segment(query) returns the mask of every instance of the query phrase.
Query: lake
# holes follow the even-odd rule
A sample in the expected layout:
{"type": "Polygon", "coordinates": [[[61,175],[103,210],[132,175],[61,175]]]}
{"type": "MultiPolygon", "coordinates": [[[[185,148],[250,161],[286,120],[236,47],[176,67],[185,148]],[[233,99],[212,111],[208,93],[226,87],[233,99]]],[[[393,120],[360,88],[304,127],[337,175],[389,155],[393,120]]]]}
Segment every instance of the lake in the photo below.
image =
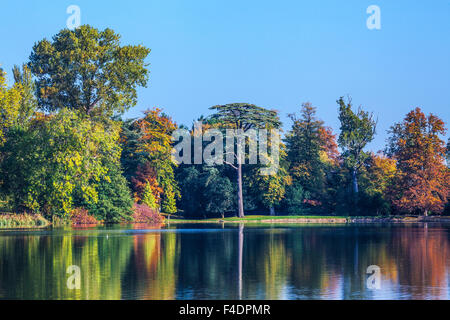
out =
{"type": "Polygon", "coordinates": [[[159,227],[140,225],[81,228],[62,228],[35,230],[0,231],[0,299],[450,299],[450,225],[428,223],[407,225],[259,225],[179,224],[159,227]],[[80,289],[71,289],[76,273],[67,273],[69,266],[79,267],[80,289]],[[379,266],[379,273],[372,268],[367,274],[368,266],[379,266]]]}

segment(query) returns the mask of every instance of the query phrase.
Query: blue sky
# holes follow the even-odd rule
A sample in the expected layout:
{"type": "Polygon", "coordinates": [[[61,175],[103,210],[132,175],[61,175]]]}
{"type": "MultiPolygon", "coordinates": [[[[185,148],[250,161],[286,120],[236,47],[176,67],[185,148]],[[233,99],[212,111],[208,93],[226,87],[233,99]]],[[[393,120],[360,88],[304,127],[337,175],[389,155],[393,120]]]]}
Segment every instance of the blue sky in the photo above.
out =
{"type": "Polygon", "coordinates": [[[201,115],[209,115],[209,106],[234,102],[247,102],[279,110],[286,130],[290,125],[287,114],[298,111],[302,102],[309,101],[318,108],[318,115],[338,133],[339,126],[336,101],[341,96],[351,95],[354,103],[374,112],[379,121],[377,138],[368,147],[375,151],[383,148],[387,136],[386,130],[414,107],[419,106],[427,113],[435,113],[449,125],[450,117],[450,0],[423,1],[341,0],[292,1],[214,0],[108,1],[102,0],[40,1],[17,1],[4,0],[1,5],[2,17],[0,21],[0,64],[9,74],[13,65],[26,62],[35,42],[45,37],[50,38],[66,25],[68,5],[75,4],[81,8],[81,22],[102,29],[109,26],[121,35],[123,44],[142,44],[152,49],[149,59],[151,73],[148,88],[139,89],[139,104],[127,113],[127,117],[137,117],[143,109],[160,106],[180,124],[189,124],[201,115]],[[369,30],[366,26],[367,15],[366,10],[369,5],[378,5],[381,10],[381,30],[369,30]]]}

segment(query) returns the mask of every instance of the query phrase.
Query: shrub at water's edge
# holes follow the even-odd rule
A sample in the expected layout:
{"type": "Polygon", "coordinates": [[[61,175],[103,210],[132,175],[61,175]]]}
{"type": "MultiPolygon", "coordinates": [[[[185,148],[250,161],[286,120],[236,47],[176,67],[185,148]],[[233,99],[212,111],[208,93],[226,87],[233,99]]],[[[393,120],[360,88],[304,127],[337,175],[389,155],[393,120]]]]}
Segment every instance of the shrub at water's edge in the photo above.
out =
{"type": "Polygon", "coordinates": [[[38,214],[34,215],[28,214],[0,214],[0,228],[14,228],[45,227],[51,224],[45,218],[38,214]]]}
{"type": "MultiPolygon", "coordinates": [[[[0,214],[0,229],[29,228],[39,228],[46,227],[51,225],[55,227],[66,225],[78,226],[83,225],[90,225],[92,226],[101,224],[105,222],[97,219],[87,210],[83,208],[76,208],[71,213],[69,219],[65,219],[54,216],[51,222],[47,220],[42,216],[38,214],[18,214],[10,213],[0,214]]],[[[164,217],[160,214],[158,210],[149,207],[143,204],[135,204],[133,208],[132,222],[130,219],[125,219],[121,222],[144,224],[159,224],[164,222],[164,217]]]]}
{"type": "Polygon", "coordinates": [[[100,223],[94,216],[89,214],[89,212],[85,209],[78,208],[74,210],[73,210],[71,215],[71,219],[72,225],[96,225],[100,223]]]}
{"type": "MultiPolygon", "coordinates": [[[[144,204],[134,204],[133,209],[133,214],[130,222],[130,219],[124,219],[120,222],[142,223],[149,224],[159,224],[164,221],[164,217],[160,214],[158,210],[151,208],[144,204]]],[[[72,211],[71,217],[71,221],[72,225],[97,225],[106,221],[98,220],[87,210],[82,208],[78,208],[72,211]]]]}
{"type": "Polygon", "coordinates": [[[156,210],[151,208],[146,205],[142,204],[135,204],[134,206],[134,210],[133,219],[135,223],[147,223],[156,224],[161,223],[164,221],[164,217],[156,210]]]}

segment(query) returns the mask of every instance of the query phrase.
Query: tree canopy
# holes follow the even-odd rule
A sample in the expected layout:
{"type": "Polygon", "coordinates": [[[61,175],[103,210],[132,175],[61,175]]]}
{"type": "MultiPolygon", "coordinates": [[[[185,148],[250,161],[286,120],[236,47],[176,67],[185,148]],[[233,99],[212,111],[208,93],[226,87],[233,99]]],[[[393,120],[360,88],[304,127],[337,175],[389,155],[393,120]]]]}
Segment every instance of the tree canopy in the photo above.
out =
{"type": "MultiPolygon", "coordinates": [[[[216,112],[208,118],[214,126],[224,129],[224,128],[238,130],[234,133],[239,140],[239,136],[251,129],[265,129],[278,128],[281,124],[277,112],[273,110],[269,110],[252,104],[244,103],[231,103],[233,104],[217,105],[210,108],[210,109],[216,112]]],[[[244,150],[242,150],[238,147],[233,149],[233,151],[226,150],[225,152],[229,152],[233,153],[231,158],[236,160],[236,166],[227,160],[226,163],[232,166],[237,172],[237,198],[238,210],[237,210],[239,217],[244,217],[244,208],[242,167],[244,159],[244,154],[238,154],[244,150]]]]}
{"type": "Polygon", "coordinates": [[[442,213],[450,191],[450,173],[445,164],[445,157],[446,149],[445,142],[439,137],[445,133],[444,122],[433,114],[426,116],[419,107],[407,114],[403,122],[395,124],[390,130],[391,134],[387,151],[397,162],[398,173],[389,194],[393,204],[400,210],[413,213],[418,211],[426,215],[431,211],[438,213],[442,213]]]}
{"type": "Polygon", "coordinates": [[[342,150],[342,154],[345,164],[350,170],[352,177],[352,185],[355,196],[357,195],[359,191],[357,179],[358,170],[369,157],[368,153],[364,152],[366,145],[372,141],[375,135],[377,121],[374,119],[373,114],[366,111],[359,107],[356,113],[352,110],[352,102],[350,98],[347,104],[342,96],[337,102],[339,106],[339,118],[341,125],[340,129],[341,131],[338,139],[339,145],[342,150]]]}
{"type": "Polygon", "coordinates": [[[132,45],[120,46],[120,36],[110,29],[100,31],[88,25],[84,25],[73,30],[65,29],[56,34],[51,41],[44,39],[34,45],[28,65],[36,80],[37,97],[39,105],[45,111],[55,111],[64,108],[81,111],[90,115],[94,110],[100,113],[120,113],[135,105],[137,101],[136,87],[141,86],[146,86],[148,78],[148,71],[145,59],[151,51],[142,45],[132,45]]]}
{"type": "Polygon", "coordinates": [[[37,114],[28,128],[16,126],[9,131],[7,141],[1,149],[3,157],[1,164],[1,171],[4,178],[2,186],[3,190],[12,197],[16,207],[27,211],[68,216],[74,207],[74,199],[77,197],[88,203],[98,202],[97,185],[103,178],[110,182],[106,162],[118,162],[120,154],[120,148],[116,142],[119,137],[118,127],[112,123],[107,127],[101,123],[83,119],[76,112],[64,109],[54,115],[37,114]]]}
{"type": "Polygon", "coordinates": [[[19,114],[20,104],[22,93],[22,89],[20,84],[15,84],[12,88],[8,88],[6,78],[6,73],[0,69],[0,145],[5,142],[5,136],[8,129],[13,126],[17,122],[19,114]]]}
{"type": "Polygon", "coordinates": [[[402,121],[393,125],[389,132],[388,145],[384,151],[373,152],[367,148],[375,136],[377,123],[374,114],[360,107],[355,110],[351,99],[337,99],[340,125],[339,137],[317,115],[317,109],[309,102],[302,104],[298,114],[289,114],[290,127],[284,135],[278,111],[247,103],[217,104],[209,108],[212,114],[207,117],[200,116],[190,130],[183,131],[183,148],[175,144],[175,134],[189,126],[179,125],[161,108],[155,106],[134,119],[122,119],[124,112],[138,103],[138,87],[147,86],[149,75],[147,58],[151,50],[141,45],[123,45],[119,34],[110,29],[98,30],[88,24],[71,30],[61,30],[49,40],[43,39],[34,45],[28,62],[12,69],[14,84],[9,87],[5,72],[0,68],[0,202],[2,209],[9,212],[42,214],[48,218],[111,222],[136,221],[162,221],[162,214],[178,214],[185,217],[224,217],[229,214],[244,217],[244,212],[269,213],[345,215],[449,214],[450,140],[444,141],[445,123],[434,114],[426,115],[418,108],[410,111],[402,121]],[[183,162],[177,165],[174,160],[177,151],[183,152],[183,162]]]}

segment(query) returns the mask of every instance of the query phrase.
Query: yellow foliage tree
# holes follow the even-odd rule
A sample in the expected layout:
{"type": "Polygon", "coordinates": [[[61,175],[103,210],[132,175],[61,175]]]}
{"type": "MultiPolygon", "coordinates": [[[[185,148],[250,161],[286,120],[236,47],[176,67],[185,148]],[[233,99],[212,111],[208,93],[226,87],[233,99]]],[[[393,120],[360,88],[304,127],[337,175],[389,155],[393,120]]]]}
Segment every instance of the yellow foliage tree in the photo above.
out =
{"type": "Polygon", "coordinates": [[[15,122],[18,116],[20,105],[22,89],[20,84],[16,84],[9,89],[7,85],[6,73],[0,69],[0,145],[5,142],[5,136],[6,132],[15,122]]]}

